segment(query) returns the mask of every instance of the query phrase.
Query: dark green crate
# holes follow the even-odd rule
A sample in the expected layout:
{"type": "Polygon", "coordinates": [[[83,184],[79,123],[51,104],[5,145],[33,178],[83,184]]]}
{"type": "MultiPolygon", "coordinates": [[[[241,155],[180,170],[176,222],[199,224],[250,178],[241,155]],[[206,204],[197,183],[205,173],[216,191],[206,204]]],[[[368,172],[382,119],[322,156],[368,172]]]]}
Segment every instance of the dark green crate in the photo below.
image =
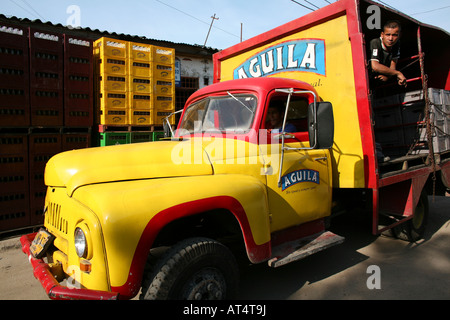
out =
{"type": "Polygon", "coordinates": [[[153,141],[158,141],[162,139],[163,137],[164,139],[164,132],[153,132],[153,141]]]}
{"type": "Polygon", "coordinates": [[[147,142],[152,141],[153,137],[153,133],[151,132],[131,132],[131,143],[147,142]]]}
{"type": "Polygon", "coordinates": [[[129,144],[131,140],[130,137],[130,132],[106,132],[102,133],[99,133],[99,145],[102,146],[108,146],[122,144],[129,144]]]}

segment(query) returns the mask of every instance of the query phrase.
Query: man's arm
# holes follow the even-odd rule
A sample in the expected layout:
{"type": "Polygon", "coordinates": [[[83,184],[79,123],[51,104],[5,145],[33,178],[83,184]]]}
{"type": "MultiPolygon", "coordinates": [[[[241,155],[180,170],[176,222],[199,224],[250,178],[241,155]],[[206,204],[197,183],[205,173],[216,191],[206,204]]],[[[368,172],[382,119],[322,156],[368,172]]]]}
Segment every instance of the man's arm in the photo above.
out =
{"type": "Polygon", "coordinates": [[[382,64],[377,60],[371,60],[371,66],[373,71],[382,75],[377,77],[381,80],[386,81],[389,77],[394,76],[398,77],[397,78],[399,86],[400,85],[406,85],[406,77],[399,71],[395,69],[396,67],[396,61],[391,61],[391,63],[390,67],[385,66],[382,64]]]}

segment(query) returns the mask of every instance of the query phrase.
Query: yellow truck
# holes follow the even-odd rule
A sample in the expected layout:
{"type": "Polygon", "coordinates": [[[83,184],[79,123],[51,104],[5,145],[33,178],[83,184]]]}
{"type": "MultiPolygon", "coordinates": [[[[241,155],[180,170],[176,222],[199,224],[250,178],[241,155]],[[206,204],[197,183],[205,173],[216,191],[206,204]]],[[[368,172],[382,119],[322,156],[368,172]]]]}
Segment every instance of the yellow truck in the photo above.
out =
{"type": "Polygon", "coordinates": [[[341,0],[305,16],[215,54],[215,83],[196,92],[188,99],[176,128],[165,127],[170,138],[163,141],[93,148],[64,152],[53,157],[47,164],[45,174],[47,188],[44,229],[21,238],[23,251],[28,255],[35,273],[51,299],[130,299],[139,294],[142,299],[229,299],[237,296],[239,285],[239,270],[236,257],[242,254],[253,264],[266,262],[270,267],[279,267],[344,241],[342,237],[327,230],[335,216],[350,209],[371,213],[373,235],[387,232],[413,242],[423,235],[428,214],[427,192],[440,195],[450,186],[449,89],[449,34],[437,28],[422,24],[400,13],[369,1],[341,0]],[[382,87],[372,88],[367,67],[369,39],[380,36],[377,20],[396,19],[402,23],[402,54],[413,59],[397,64],[407,79],[407,88],[386,82],[382,87]]]}

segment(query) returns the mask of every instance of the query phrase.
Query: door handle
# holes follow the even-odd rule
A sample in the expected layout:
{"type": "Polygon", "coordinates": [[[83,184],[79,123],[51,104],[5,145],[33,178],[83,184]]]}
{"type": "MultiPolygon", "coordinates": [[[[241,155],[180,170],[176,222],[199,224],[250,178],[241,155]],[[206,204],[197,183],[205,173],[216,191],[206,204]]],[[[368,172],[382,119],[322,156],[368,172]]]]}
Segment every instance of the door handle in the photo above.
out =
{"type": "Polygon", "coordinates": [[[315,158],[312,160],[317,161],[327,160],[327,157],[317,157],[319,158],[315,158]]]}

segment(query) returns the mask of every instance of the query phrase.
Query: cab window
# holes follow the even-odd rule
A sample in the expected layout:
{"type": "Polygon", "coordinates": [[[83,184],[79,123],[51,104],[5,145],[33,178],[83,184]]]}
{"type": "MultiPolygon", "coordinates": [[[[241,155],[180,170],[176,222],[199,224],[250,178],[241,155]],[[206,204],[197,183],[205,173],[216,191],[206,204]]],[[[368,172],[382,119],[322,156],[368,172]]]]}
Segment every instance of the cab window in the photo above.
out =
{"type": "MultiPolygon", "coordinates": [[[[297,140],[304,141],[308,141],[308,131],[307,118],[309,102],[307,98],[300,96],[292,95],[291,98],[286,120],[285,132],[290,133],[297,137],[297,140]]],[[[283,122],[283,118],[285,114],[286,106],[288,95],[286,94],[278,94],[270,97],[270,99],[266,111],[264,123],[265,128],[272,134],[277,134],[281,132],[283,122]]]]}

